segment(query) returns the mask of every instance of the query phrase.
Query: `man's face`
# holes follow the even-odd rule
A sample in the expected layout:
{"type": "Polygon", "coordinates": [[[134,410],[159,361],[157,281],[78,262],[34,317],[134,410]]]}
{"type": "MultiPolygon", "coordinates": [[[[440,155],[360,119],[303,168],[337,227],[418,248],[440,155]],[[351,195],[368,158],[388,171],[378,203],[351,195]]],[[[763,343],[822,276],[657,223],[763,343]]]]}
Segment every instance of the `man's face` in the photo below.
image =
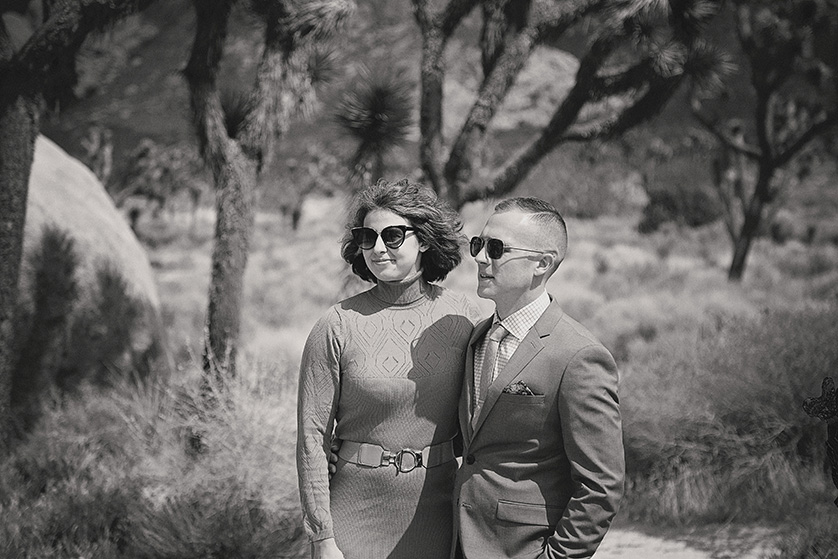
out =
{"type": "MultiPolygon", "coordinates": [[[[520,302],[527,302],[527,295],[535,286],[535,273],[540,257],[537,253],[514,250],[504,253],[497,259],[489,258],[485,245],[482,250],[474,257],[478,267],[478,282],[477,293],[479,297],[493,300],[501,316],[507,315],[521,307],[520,302]]],[[[545,248],[545,241],[538,242],[537,226],[530,221],[528,214],[516,210],[496,213],[489,218],[480,235],[484,242],[491,238],[503,241],[504,246],[540,250],[545,248]]]]}

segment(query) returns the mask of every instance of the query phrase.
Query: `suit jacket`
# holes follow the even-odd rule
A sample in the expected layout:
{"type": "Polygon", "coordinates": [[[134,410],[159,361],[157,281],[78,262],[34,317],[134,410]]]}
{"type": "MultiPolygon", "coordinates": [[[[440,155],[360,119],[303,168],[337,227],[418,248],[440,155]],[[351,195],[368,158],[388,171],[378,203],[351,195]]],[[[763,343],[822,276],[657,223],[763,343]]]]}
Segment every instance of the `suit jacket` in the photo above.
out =
{"type": "Polygon", "coordinates": [[[566,315],[554,300],[535,324],[490,387],[473,432],[469,415],[473,396],[473,367],[475,350],[491,324],[491,319],[479,323],[472,335],[467,354],[466,377],[460,403],[460,424],[464,439],[463,462],[456,479],[454,505],[455,530],[464,553],[468,559],[513,558],[591,558],[612,521],[623,493],[625,463],[618,395],[618,372],[611,354],[585,327],[566,315]],[[526,395],[504,392],[504,388],[521,381],[536,395],[526,395]]]}

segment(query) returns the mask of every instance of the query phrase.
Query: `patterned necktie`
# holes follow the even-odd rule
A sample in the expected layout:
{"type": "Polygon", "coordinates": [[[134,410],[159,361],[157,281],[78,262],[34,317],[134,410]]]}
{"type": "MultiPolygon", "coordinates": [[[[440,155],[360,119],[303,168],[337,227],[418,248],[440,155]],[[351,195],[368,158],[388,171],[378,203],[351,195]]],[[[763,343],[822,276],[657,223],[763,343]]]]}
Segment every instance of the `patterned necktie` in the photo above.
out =
{"type": "Polygon", "coordinates": [[[482,365],[480,373],[475,375],[475,401],[474,410],[472,418],[472,425],[474,425],[487,395],[488,389],[494,378],[494,370],[496,366],[500,343],[509,332],[500,323],[496,323],[489,334],[482,365]]]}

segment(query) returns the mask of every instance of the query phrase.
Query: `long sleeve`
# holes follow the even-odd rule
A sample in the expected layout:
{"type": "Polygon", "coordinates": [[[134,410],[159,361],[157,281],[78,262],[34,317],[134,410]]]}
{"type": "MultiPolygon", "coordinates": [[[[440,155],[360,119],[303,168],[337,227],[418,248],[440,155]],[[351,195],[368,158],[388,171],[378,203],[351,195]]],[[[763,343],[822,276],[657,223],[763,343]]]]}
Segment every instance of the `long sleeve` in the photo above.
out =
{"type": "Polygon", "coordinates": [[[328,463],[332,434],[340,391],[340,341],[339,336],[340,320],[336,312],[332,311],[317,322],[310,333],[304,348],[300,369],[297,416],[297,448],[296,453],[299,488],[306,532],[311,542],[326,539],[334,536],[330,506],[328,463]]]}
{"type": "Polygon", "coordinates": [[[623,492],[625,463],[618,393],[618,373],[612,357],[602,346],[595,344],[581,349],[569,363],[557,396],[565,450],[570,461],[574,491],[554,534],[549,540],[543,556],[551,558],[586,558],[592,555],[607,531],[617,511],[623,492]]]}

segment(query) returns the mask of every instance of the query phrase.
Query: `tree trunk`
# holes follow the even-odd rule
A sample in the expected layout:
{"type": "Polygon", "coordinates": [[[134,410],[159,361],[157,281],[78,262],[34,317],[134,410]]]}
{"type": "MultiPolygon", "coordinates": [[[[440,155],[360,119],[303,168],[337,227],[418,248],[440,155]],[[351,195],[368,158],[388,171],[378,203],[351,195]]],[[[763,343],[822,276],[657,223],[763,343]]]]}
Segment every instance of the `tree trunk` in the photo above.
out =
{"type": "Polygon", "coordinates": [[[230,162],[222,167],[221,176],[216,176],[216,219],[207,322],[207,338],[204,350],[204,371],[213,375],[216,382],[223,383],[225,379],[234,377],[236,373],[236,358],[244,293],[244,274],[246,269],[254,217],[253,196],[256,179],[254,165],[245,162],[243,153],[237,161],[230,162]]]}
{"type": "Polygon", "coordinates": [[[765,206],[771,201],[770,190],[770,185],[774,172],[774,167],[764,163],[760,167],[758,179],[754,194],[747,208],[741,229],[734,244],[734,252],[728,274],[728,279],[733,282],[741,282],[752,243],[759,230],[765,206]]]}
{"type": "MultiPolygon", "coordinates": [[[[40,99],[36,94],[22,95],[10,90],[10,84],[1,84],[0,89],[0,163],[0,264],[0,357],[0,457],[4,456],[11,435],[12,419],[10,407],[11,380],[13,361],[9,351],[14,335],[14,314],[17,298],[29,180],[39,126],[40,108],[40,99]]],[[[0,21],[0,63],[11,59],[13,52],[4,24],[0,21]]]]}
{"type": "Polygon", "coordinates": [[[216,221],[207,320],[207,330],[204,342],[203,365],[206,377],[220,383],[235,375],[236,346],[240,327],[240,308],[243,295],[243,280],[249,245],[249,228],[252,221],[252,205],[249,194],[253,186],[247,186],[245,157],[234,140],[228,137],[217,84],[217,76],[227,30],[227,24],[232,2],[224,0],[194,0],[197,19],[195,38],[190,58],[184,73],[189,86],[191,109],[202,156],[212,170],[216,191],[216,221]]]}
{"type": "Polygon", "coordinates": [[[444,146],[443,127],[443,89],[445,73],[444,51],[449,38],[460,22],[478,3],[474,0],[452,0],[442,14],[431,15],[426,0],[413,0],[414,14],[422,35],[422,52],[420,70],[420,140],[419,153],[420,163],[425,179],[441,198],[456,206],[459,198],[459,193],[451,188],[443,175],[444,146]]]}
{"type": "Polygon", "coordinates": [[[10,103],[0,101],[0,191],[0,261],[2,265],[0,276],[0,452],[4,447],[10,433],[11,425],[10,400],[13,359],[10,350],[14,335],[14,315],[18,292],[18,281],[21,261],[29,179],[34,152],[34,146],[39,126],[38,102],[20,97],[10,103]]]}

